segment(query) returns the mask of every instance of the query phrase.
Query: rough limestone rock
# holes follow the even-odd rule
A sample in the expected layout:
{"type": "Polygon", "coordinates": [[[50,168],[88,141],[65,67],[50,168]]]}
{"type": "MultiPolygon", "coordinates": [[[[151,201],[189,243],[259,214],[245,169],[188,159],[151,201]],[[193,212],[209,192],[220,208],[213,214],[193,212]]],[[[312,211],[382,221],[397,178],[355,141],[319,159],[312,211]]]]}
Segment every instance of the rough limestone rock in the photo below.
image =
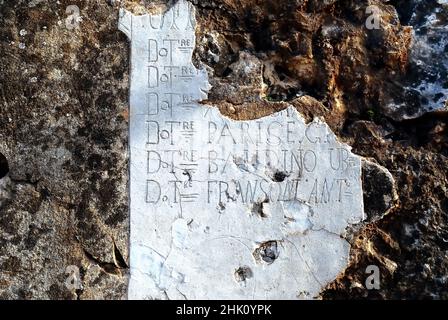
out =
{"type": "MultiPolygon", "coordinates": [[[[206,71],[211,88],[199,108],[212,108],[233,121],[255,121],[289,109],[299,114],[308,125],[317,117],[324,121],[340,142],[351,147],[351,152],[362,158],[362,187],[366,221],[345,229],[345,242],[350,245],[348,257],[338,274],[331,277],[316,296],[326,299],[353,298],[447,298],[448,201],[447,154],[446,0],[406,1],[321,1],[193,0],[197,24],[193,65],[206,71]],[[381,273],[380,290],[367,290],[365,283],[368,265],[377,265],[381,273]],[[366,29],[366,7],[376,5],[382,13],[379,29],[366,29]]],[[[0,299],[122,299],[128,296],[130,256],[129,183],[130,69],[131,49],[126,35],[118,30],[119,11],[124,8],[134,15],[163,14],[173,7],[175,1],[45,1],[4,1],[0,2],[0,222],[0,299]],[[67,284],[73,275],[70,266],[78,268],[77,281],[67,284]],[[79,7],[79,18],[67,9],[72,5],[79,7]]],[[[276,266],[276,244],[268,241],[254,253],[276,266]]],[[[255,279],[251,266],[242,265],[233,274],[235,282],[240,284],[255,279]]]]}

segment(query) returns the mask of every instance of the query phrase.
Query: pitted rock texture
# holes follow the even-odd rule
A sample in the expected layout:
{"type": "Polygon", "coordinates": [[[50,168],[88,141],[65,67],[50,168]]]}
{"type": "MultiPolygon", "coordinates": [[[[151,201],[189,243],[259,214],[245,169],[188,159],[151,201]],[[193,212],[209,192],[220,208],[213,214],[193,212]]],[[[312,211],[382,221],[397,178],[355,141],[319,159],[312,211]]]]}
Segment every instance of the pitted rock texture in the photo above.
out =
{"type": "Polygon", "coordinates": [[[66,8],[72,1],[18,1],[2,1],[0,5],[0,34],[2,53],[0,60],[1,95],[0,140],[0,151],[8,161],[9,173],[2,181],[2,194],[0,214],[0,298],[42,298],[73,299],[86,297],[119,298],[125,294],[128,228],[127,179],[127,124],[128,84],[127,79],[128,49],[125,37],[115,30],[118,17],[115,10],[104,1],[78,2],[83,18],[80,28],[70,31],[65,26],[66,8]],[[68,265],[79,266],[85,289],[68,290],[63,282],[68,276],[65,272],[68,265]]]}
{"type": "MultiPolygon", "coordinates": [[[[444,32],[435,32],[436,41],[429,41],[430,58],[422,59],[415,68],[414,33],[425,41],[425,33],[433,27],[418,30],[425,22],[418,17],[430,16],[439,7],[437,27],[446,26],[445,1],[298,1],[212,0],[195,2],[198,22],[196,64],[206,65],[212,87],[207,103],[220,107],[222,113],[239,120],[255,119],[285,108],[285,103],[291,104],[309,120],[316,116],[322,116],[340,139],[353,147],[354,152],[388,169],[395,181],[398,197],[387,212],[353,233],[350,264],[346,271],[321,294],[324,299],[351,298],[448,298],[447,282],[448,266],[447,251],[448,189],[447,173],[448,141],[446,110],[422,115],[431,99],[437,99],[438,106],[446,100],[446,47],[437,49],[444,32]],[[385,14],[380,30],[367,30],[365,8],[371,4],[379,6],[385,14]],[[371,264],[379,265],[382,277],[380,290],[365,290],[366,267],[371,264]],[[421,81],[436,84],[427,86],[420,88],[421,81]],[[431,71],[436,74],[425,79],[431,71]]],[[[128,135],[129,51],[126,37],[117,29],[119,1],[15,1],[3,0],[0,4],[0,139],[0,296],[6,299],[73,299],[93,298],[120,299],[126,295],[128,259],[127,139],[128,135]],[[69,291],[64,284],[67,265],[79,266],[83,288],[69,291]],[[82,19],[77,29],[69,30],[65,27],[66,7],[74,4],[79,6],[82,19]]],[[[142,13],[154,10],[166,10],[172,3],[160,8],[160,2],[146,1],[121,1],[124,5],[142,13]]],[[[239,279],[248,273],[236,270],[239,279]]]]}

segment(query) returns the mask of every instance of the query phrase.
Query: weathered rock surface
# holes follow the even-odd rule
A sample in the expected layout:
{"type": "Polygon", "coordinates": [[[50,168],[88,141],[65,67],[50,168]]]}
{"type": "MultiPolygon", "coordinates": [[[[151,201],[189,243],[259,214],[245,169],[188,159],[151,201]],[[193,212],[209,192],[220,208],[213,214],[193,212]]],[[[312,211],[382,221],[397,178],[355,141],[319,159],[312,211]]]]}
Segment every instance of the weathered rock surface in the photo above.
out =
{"type": "MultiPolygon", "coordinates": [[[[373,199],[377,205],[369,205],[373,219],[353,233],[349,267],[321,294],[323,298],[447,298],[448,246],[447,115],[442,111],[423,115],[431,106],[440,109],[446,99],[446,45],[440,46],[446,37],[446,3],[442,1],[409,1],[417,6],[403,5],[403,1],[226,1],[195,1],[198,23],[195,62],[206,66],[212,86],[207,103],[218,107],[222,113],[236,120],[256,119],[292,105],[309,120],[316,116],[322,117],[341,140],[353,147],[352,151],[387,169],[395,181],[398,198],[396,202],[389,174],[369,163],[366,175],[385,184],[380,186],[390,192],[390,198],[377,198],[370,188],[364,199],[373,199]],[[374,4],[383,10],[384,15],[380,30],[366,30],[365,7],[374,4]],[[380,290],[365,290],[366,266],[379,265],[382,274],[380,290]],[[426,19],[435,13],[439,22],[426,19]]],[[[129,52],[127,38],[117,29],[119,1],[0,1],[0,8],[0,138],[0,297],[32,299],[125,298],[127,288],[129,219],[128,212],[128,136],[129,52]],[[79,266],[82,288],[69,290],[65,285],[68,265],[79,266]],[[78,29],[66,29],[66,7],[77,4],[82,17],[78,29]]],[[[167,9],[146,1],[126,1],[125,6],[136,13],[167,9]]]]}
{"type": "Polygon", "coordinates": [[[128,242],[127,167],[127,127],[128,83],[127,79],[128,51],[125,37],[116,31],[117,13],[106,1],[78,2],[83,20],[79,29],[67,30],[65,9],[71,2],[36,1],[2,2],[0,8],[0,27],[2,55],[0,66],[1,88],[0,151],[8,160],[9,172],[3,183],[6,196],[1,200],[0,219],[1,267],[0,294],[2,298],[82,298],[85,293],[87,297],[121,298],[127,289],[125,279],[128,242]],[[68,290],[64,283],[68,276],[65,272],[68,265],[79,266],[85,290],[68,290]]]}

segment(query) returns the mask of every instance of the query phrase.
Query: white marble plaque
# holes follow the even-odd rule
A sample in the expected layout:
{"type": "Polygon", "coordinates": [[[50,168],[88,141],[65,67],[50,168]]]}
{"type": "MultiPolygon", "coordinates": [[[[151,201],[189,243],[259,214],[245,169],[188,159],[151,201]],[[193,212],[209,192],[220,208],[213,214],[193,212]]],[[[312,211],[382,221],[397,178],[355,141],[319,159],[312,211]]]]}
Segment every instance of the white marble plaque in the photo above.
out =
{"type": "Polygon", "coordinates": [[[349,225],[363,220],[363,200],[361,184],[361,159],[351,153],[349,147],[338,142],[326,124],[317,120],[307,125],[293,107],[271,116],[251,121],[234,121],[221,115],[218,109],[199,105],[198,101],[205,99],[210,88],[205,71],[197,70],[192,63],[196,25],[193,6],[182,0],[162,16],[135,16],[123,9],[120,13],[120,29],[127,34],[131,42],[130,129],[130,214],[131,218],[130,257],[131,274],[128,292],[129,299],[309,299],[314,297],[346,267],[350,246],[341,236],[349,225]]]}

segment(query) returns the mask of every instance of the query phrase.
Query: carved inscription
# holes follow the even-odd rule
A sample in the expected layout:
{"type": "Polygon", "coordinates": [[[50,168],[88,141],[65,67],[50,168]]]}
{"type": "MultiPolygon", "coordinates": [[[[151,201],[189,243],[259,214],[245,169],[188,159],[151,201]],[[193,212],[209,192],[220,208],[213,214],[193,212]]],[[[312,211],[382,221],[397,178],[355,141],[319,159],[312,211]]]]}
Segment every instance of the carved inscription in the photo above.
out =
{"type": "Polygon", "coordinates": [[[134,16],[123,9],[120,13],[120,29],[131,39],[130,134],[131,279],[129,285],[129,297],[140,299],[150,298],[191,299],[312,298],[344,268],[350,245],[339,237],[350,223],[357,223],[363,219],[360,158],[352,154],[348,147],[338,142],[326,124],[318,120],[307,125],[294,108],[290,107],[269,117],[251,121],[235,121],[223,117],[217,108],[199,106],[198,101],[206,99],[209,88],[206,71],[195,68],[192,62],[196,25],[193,5],[181,0],[162,16],[134,16]],[[244,281],[235,281],[235,270],[250,268],[252,277],[244,281]],[[268,264],[259,255],[266,251],[267,244],[276,249],[268,264]]]}

